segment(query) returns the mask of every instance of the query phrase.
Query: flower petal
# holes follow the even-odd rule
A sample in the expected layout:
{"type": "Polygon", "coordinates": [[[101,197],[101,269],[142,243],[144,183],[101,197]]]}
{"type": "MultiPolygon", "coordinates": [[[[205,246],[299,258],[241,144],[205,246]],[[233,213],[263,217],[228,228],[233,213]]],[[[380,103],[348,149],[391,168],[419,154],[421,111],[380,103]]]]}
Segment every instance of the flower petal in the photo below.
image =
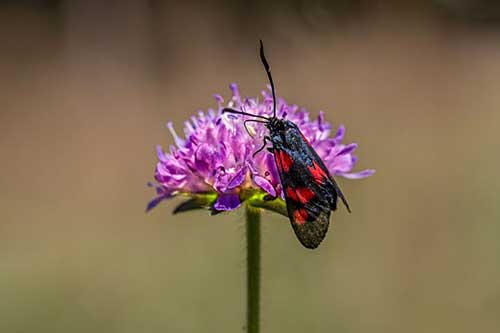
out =
{"type": "Polygon", "coordinates": [[[163,151],[160,145],[157,145],[157,155],[158,159],[162,162],[167,162],[169,160],[166,155],[163,151]]]}
{"type": "Polygon", "coordinates": [[[162,201],[168,197],[164,196],[160,196],[155,198],[149,202],[146,208],[146,212],[148,212],[154,208],[162,201]]]}
{"type": "Polygon", "coordinates": [[[337,154],[337,156],[351,153],[353,151],[358,147],[357,143],[351,143],[353,144],[349,144],[342,148],[337,154]]]}
{"type": "Polygon", "coordinates": [[[343,155],[335,156],[334,158],[330,160],[328,166],[331,171],[335,171],[334,174],[339,173],[346,173],[352,170],[353,166],[352,159],[351,155],[347,155],[343,155]]]}
{"type": "Polygon", "coordinates": [[[179,137],[176,132],[173,126],[173,124],[172,122],[168,122],[167,125],[167,127],[171,133],[172,137],[173,136],[177,146],[180,148],[181,147],[184,145],[184,140],[179,137]]]}
{"type": "Polygon", "coordinates": [[[150,187],[154,187],[156,191],[159,196],[158,196],[149,202],[146,208],[146,212],[148,212],[157,206],[160,202],[173,196],[173,191],[169,190],[162,186],[149,182],[146,184],[150,187]]]}
{"type": "Polygon", "coordinates": [[[221,194],[217,199],[215,203],[214,204],[213,208],[218,211],[228,211],[233,210],[241,206],[241,202],[238,195],[234,194],[221,194]]]}
{"type": "Polygon", "coordinates": [[[195,166],[199,172],[204,173],[211,170],[214,165],[214,159],[216,155],[217,155],[215,151],[215,147],[208,144],[203,144],[198,147],[194,153],[195,161],[195,166]]]}
{"type": "Polygon", "coordinates": [[[343,139],[345,132],[345,127],[344,125],[340,125],[337,131],[335,138],[336,141],[339,142],[343,139]]]}
{"type": "Polygon", "coordinates": [[[239,86],[235,83],[231,83],[229,86],[230,89],[233,95],[233,100],[240,102],[240,95],[238,87],[239,86]]]}
{"type": "Polygon", "coordinates": [[[235,176],[230,180],[228,186],[227,184],[227,189],[233,189],[239,186],[244,182],[246,174],[246,168],[242,168],[241,170],[237,172],[235,176]]]}
{"type": "Polygon", "coordinates": [[[223,97],[219,94],[215,94],[213,95],[217,102],[219,103],[223,103],[224,101],[223,97]]]}
{"type": "Polygon", "coordinates": [[[269,181],[265,178],[258,175],[254,175],[253,178],[254,182],[262,189],[266,192],[273,197],[276,197],[276,191],[270,181],[269,181]]]}
{"type": "Polygon", "coordinates": [[[355,173],[337,173],[338,176],[341,176],[345,178],[352,179],[360,179],[368,177],[374,174],[376,170],[372,169],[368,169],[355,173]]]}

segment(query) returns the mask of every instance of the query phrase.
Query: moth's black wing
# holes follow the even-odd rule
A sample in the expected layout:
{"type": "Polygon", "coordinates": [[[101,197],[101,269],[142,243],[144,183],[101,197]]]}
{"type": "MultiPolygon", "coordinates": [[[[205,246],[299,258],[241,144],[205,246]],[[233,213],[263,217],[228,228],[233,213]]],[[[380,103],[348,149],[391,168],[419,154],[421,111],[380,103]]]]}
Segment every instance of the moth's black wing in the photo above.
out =
{"type": "Polygon", "coordinates": [[[318,208],[314,207],[310,204],[302,205],[296,205],[290,198],[286,197],[287,206],[290,222],[295,233],[301,244],[306,248],[313,249],[317,248],[325,237],[329,227],[330,210],[323,207],[318,208]],[[302,217],[293,214],[301,214],[304,210],[306,215],[305,222],[302,222],[302,217]]]}
{"type": "Polygon", "coordinates": [[[285,196],[289,218],[293,229],[300,242],[307,248],[316,248],[324,238],[328,230],[331,210],[335,210],[338,196],[337,188],[324,164],[315,151],[306,140],[300,131],[293,123],[287,122],[289,127],[285,130],[270,136],[273,143],[274,154],[285,196]]]}

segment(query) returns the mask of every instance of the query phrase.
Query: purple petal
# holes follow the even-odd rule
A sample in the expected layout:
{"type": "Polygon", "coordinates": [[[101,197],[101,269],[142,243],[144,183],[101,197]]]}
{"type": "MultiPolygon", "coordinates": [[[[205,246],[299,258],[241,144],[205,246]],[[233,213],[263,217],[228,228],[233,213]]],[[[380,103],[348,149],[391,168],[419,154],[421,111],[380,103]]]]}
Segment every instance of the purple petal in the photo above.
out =
{"type": "Polygon", "coordinates": [[[353,144],[350,144],[341,149],[337,154],[337,156],[345,154],[349,154],[350,153],[356,149],[358,145],[355,143],[351,143],[353,144]]]}
{"type": "Polygon", "coordinates": [[[317,120],[318,124],[318,128],[321,132],[323,129],[323,125],[325,121],[324,118],[324,113],[323,111],[319,111],[318,119],[317,120]]]}
{"type": "Polygon", "coordinates": [[[238,87],[236,83],[231,83],[229,86],[230,90],[231,90],[234,97],[239,101],[240,99],[240,95],[238,87]]]}
{"type": "Polygon", "coordinates": [[[213,95],[217,102],[219,103],[223,103],[224,101],[224,100],[221,95],[217,94],[215,94],[213,95]]]}
{"type": "Polygon", "coordinates": [[[148,212],[157,206],[163,200],[168,198],[168,196],[163,195],[158,197],[157,197],[150,201],[147,206],[146,208],[146,212],[148,212]]]}
{"type": "Polygon", "coordinates": [[[172,196],[172,191],[168,190],[164,187],[160,185],[149,182],[146,184],[150,187],[155,187],[156,191],[159,196],[155,198],[149,202],[146,208],[146,212],[148,212],[155,207],[162,201],[165,199],[171,198],[172,196]]]}
{"type": "Polygon", "coordinates": [[[340,156],[336,156],[332,159],[327,161],[329,169],[333,171],[333,169],[337,173],[346,173],[351,171],[353,167],[351,155],[338,155],[340,156]]]}
{"type": "MultiPolygon", "coordinates": [[[[273,155],[271,154],[266,154],[265,158],[262,164],[262,169],[269,174],[271,180],[275,185],[280,183],[279,176],[275,160],[273,155]]],[[[256,170],[255,174],[257,174],[258,173],[256,170]]],[[[261,174],[262,174],[262,172],[258,172],[261,174]]]]}
{"type": "Polygon", "coordinates": [[[214,204],[214,209],[220,211],[228,211],[233,210],[241,206],[241,202],[238,195],[234,194],[221,194],[218,198],[216,202],[214,204]]]}
{"type": "Polygon", "coordinates": [[[183,146],[184,144],[184,140],[181,139],[177,134],[173,126],[173,124],[172,122],[168,122],[167,125],[167,127],[171,133],[171,134],[174,138],[176,144],[179,148],[183,146]]]}
{"type": "Polygon", "coordinates": [[[354,173],[338,173],[336,174],[345,178],[352,179],[360,179],[368,177],[374,174],[376,170],[372,169],[368,169],[360,172],[354,173]]]}
{"type": "Polygon", "coordinates": [[[263,177],[262,177],[258,175],[254,175],[253,178],[254,182],[262,189],[270,195],[274,197],[276,197],[276,191],[275,189],[269,181],[263,177]]]}
{"type": "Polygon", "coordinates": [[[157,195],[165,194],[166,193],[166,189],[160,185],[150,182],[148,182],[147,185],[148,187],[152,187],[155,188],[157,195]]]}
{"type": "Polygon", "coordinates": [[[210,170],[213,165],[213,160],[217,154],[216,153],[214,147],[209,145],[210,144],[203,144],[198,147],[194,153],[195,161],[195,165],[197,169],[201,172],[205,172],[209,170],[210,170]]]}
{"type": "Polygon", "coordinates": [[[344,125],[340,125],[337,131],[335,138],[336,141],[339,142],[343,139],[345,132],[345,127],[344,125]]]}
{"type": "Polygon", "coordinates": [[[184,121],[185,127],[184,131],[186,136],[187,137],[193,133],[195,132],[195,130],[193,126],[190,121],[184,121]]]}
{"type": "Polygon", "coordinates": [[[162,162],[167,162],[168,160],[168,159],[165,155],[160,145],[157,145],[157,153],[158,159],[162,162]]]}
{"type": "Polygon", "coordinates": [[[230,180],[228,186],[227,184],[227,189],[233,189],[239,186],[244,182],[246,174],[246,168],[242,168],[239,172],[237,172],[235,176],[230,180]]]}

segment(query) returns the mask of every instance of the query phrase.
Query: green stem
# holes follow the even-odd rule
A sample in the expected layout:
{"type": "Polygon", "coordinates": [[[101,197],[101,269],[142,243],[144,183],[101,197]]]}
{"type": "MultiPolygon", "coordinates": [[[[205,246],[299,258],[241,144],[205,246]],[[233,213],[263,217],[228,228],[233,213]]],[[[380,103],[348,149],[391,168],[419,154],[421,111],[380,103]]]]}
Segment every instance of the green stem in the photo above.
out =
{"type": "Polygon", "coordinates": [[[260,295],[260,213],[259,209],[253,208],[247,204],[246,209],[246,227],[247,249],[247,333],[259,333],[259,328],[260,295]]]}

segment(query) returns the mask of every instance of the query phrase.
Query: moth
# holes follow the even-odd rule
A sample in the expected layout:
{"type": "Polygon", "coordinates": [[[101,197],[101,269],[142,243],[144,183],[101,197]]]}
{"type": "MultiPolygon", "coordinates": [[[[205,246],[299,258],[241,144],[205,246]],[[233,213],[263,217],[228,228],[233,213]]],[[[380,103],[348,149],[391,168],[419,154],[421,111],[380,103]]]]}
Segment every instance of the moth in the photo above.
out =
{"type": "Polygon", "coordinates": [[[262,41],[260,41],[260,58],[268,77],[271,87],[273,99],[273,114],[270,118],[228,108],[223,109],[222,113],[231,113],[254,117],[254,119],[246,119],[243,125],[250,121],[264,123],[269,132],[264,138],[263,146],[256,151],[253,156],[266,148],[273,154],[284,194],[288,215],[293,229],[300,243],[307,248],[312,249],[317,248],[325,237],[329,227],[330,213],[336,210],[339,197],[349,212],[351,211],[347,201],[341,190],[321,159],[297,126],[293,121],[276,117],[276,98],[274,85],[269,65],[264,54],[264,49],[262,41]],[[267,147],[268,141],[272,143],[272,147],[267,147]]]}

